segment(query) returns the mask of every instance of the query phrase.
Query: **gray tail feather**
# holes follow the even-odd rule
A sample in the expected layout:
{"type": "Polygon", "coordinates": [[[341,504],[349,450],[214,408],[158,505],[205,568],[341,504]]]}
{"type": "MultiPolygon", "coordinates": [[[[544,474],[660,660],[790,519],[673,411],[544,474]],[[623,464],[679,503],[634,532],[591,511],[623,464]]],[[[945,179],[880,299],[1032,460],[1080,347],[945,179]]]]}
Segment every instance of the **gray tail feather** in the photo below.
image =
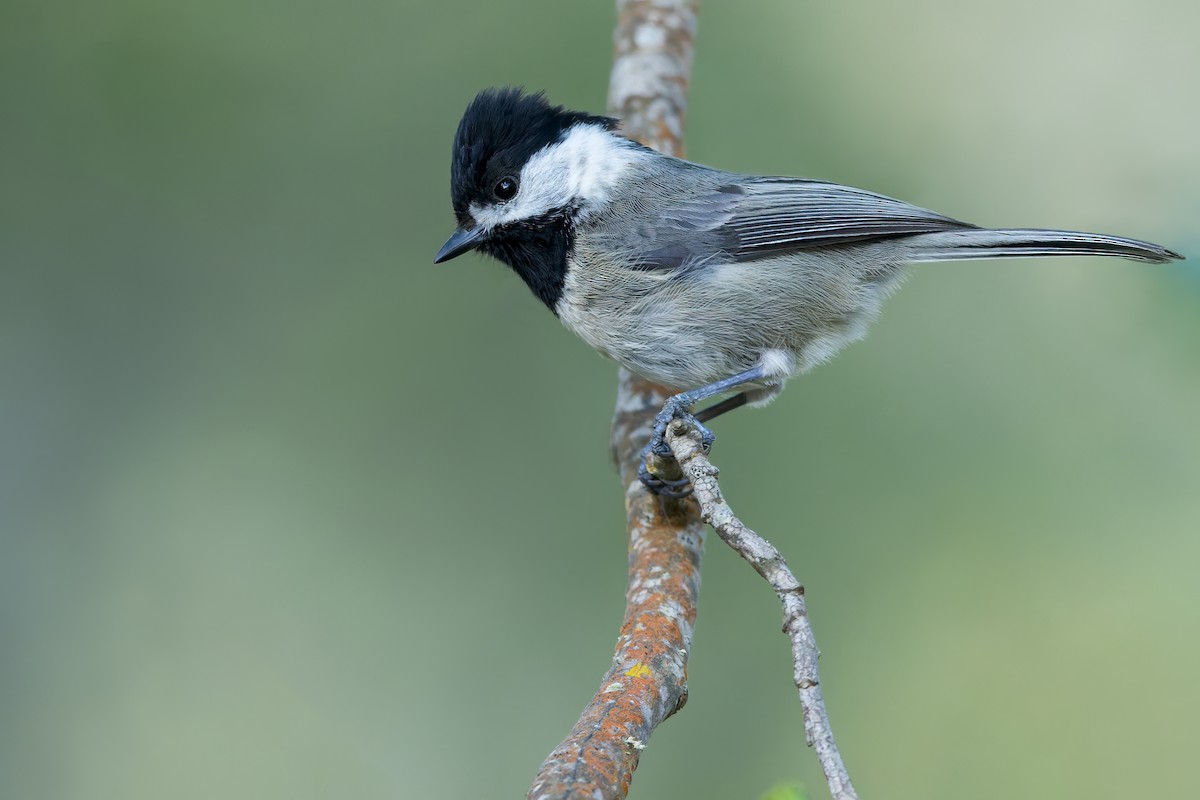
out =
{"type": "Polygon", "coordinates": [[[1031,229],[966,229],[915,235],[904,240],[910,248],[909,261],[932,261],[1068,255],[1089,255],[1112,256],[1153,263],[1164,263],[1184,257],[1154,243],[1108,235],[1078,232],[1031,229]]]}

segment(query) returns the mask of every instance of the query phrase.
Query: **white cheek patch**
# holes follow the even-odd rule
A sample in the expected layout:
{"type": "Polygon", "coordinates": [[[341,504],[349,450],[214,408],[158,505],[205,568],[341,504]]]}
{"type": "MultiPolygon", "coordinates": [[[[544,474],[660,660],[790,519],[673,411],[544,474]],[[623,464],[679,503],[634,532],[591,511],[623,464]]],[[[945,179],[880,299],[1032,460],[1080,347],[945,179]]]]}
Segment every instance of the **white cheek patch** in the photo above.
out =
{"type": "Polygon", "coordinates": [[[593,124],[580,124],[571,129],[564,139],[543,149],[532,156],[521,170],[517,196],[507,203],[482,206],[471,204],[469,211],[478,224],[488,229],[508,223],[539,216],[574,203],[592,205],[604,203],[624,171],[640,154],[631,143],[593,124]]]}

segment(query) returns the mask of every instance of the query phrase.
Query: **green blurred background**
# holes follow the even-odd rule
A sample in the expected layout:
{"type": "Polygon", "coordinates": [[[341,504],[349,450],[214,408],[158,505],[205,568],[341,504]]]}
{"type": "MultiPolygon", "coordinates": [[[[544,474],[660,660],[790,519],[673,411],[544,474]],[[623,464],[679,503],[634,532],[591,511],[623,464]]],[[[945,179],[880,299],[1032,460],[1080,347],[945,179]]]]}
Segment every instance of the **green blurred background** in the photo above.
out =
{"type": "MultiPolygon", "coordinates": [[[[559,327],[509,271],[475,256],[435,269],[430,259],[449,231],[448,152],[459,114],[478,88],[506,83],[546,89],[554,101],[597,111],[605,105],[614,12],[608,2],[438,3],[282,0],[4,0],[0,19],[0,798],[517,798],[598,684],[618,629],[625,569],[622,493],[606,459],[615,370],[559,327]]],[[[773,407],[720,420],[715,457],[734,508],[781,546],[808,587],[834,725],[862,794],[879,799],[1200,797],[1200,419],[1200,102],[1200,7],[1192,0],[805,3],[712,1],[702,9],[688,136],[690,157],[729,169],[814,176],[871,188],[982,224],[1092,229],[1160,240],[1193,258],[1173,268],[1089,259],[920,266],[866,341],[800,381],[773,407]]],[[[777,781],[801,780],[823,795],[814,758],[806,751],[775,599],[715,540],[709,545],[687,710],[656,733],[635,778],[635,798],[753,799],[777,781]]]]}

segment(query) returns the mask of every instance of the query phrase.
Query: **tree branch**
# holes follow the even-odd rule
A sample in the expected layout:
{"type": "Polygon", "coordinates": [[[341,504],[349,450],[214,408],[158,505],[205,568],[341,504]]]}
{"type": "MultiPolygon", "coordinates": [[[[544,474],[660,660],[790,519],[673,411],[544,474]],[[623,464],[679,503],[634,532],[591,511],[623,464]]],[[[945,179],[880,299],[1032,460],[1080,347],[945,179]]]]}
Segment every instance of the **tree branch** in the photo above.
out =
{"type": "MultiPolygon", "coordinates": [[[[649,493],[636,477],[641,450],[650,436],[650,424],[671,391],[621,370],[611,441],[612,453],[626,490],[629,572],[625,614],[612,663],[596,694],[568,735],[550,754],[535,777],[528,800],[619,800],[626,797],[640,754],[657,726],[687,702],[686,669],[696,615],[704,531],[695,500],[663,500],[649,493]]],[[[692,0],[617,0],[618,21],[614,37],[614,64],[610,83],[609,112],[621,119],[624,134],[666,153],[682,155],[686,98],[696,21],[696,3],[692,0]]],[[[666,478],[679,466],[665,463],[661,469],[666,478]]]]}
{"type": "MultiPolygon", "coordinates": [[[[695,429],[678,421],[669,428],[668,439],[676,460],[655,458],[654,473],[669,480],[686,474],[694,487],[694,498],[674,500],[653,496],[637,479],[641,449],[649,439],[652,421],[672,390],[637,377],[622,368],[611,438],[612,455],[626,489],[629,571],[625,614],[612,663],[598,691],[566,738],[550,753],[534,780],[527,800],[621,800],[626,797],[641,753],[656,727],[687,702],[687,663],[696,616],[704,532],[702,518],[774,588],[784,608],[784,629],[792,643],[795,682],[801,698],[807,739],[818,755],[834,800],[858,800],[830,730],[817,673],[818,653],[806,612],[803,589],[776,548],[743,525],[723,501],[716,480],[717,471],[706,458],[695,429]]],[[[663,152],[682,157],[686,100],[696,25],[697,0],[617,0],[618,21],[614,37],[614,64],[610,83],[609,112],[621,119],[624,134],[663,152]]]]}
{"type": "Polygon", "coordinates": [[[791,571],[781,553],[768,541],[744,525],[734,514],[722,497],[717,480],[719,470],[711,464],[704,452],[701,436],[693,426],[676,419],[668,428],[666,440],[693,488],[693,495],[699,503],[703,520],[711,524],[717,534],[766,580],[778,596],[784,612],[783,631],[791,641],[794,680],[801,702],[807,742],[816,752],[834,800],[857,800],[858,796],[853,787],[833,736],[819,681],[818,668],[819,652],[807,614],[803,587],[791,571]]]}

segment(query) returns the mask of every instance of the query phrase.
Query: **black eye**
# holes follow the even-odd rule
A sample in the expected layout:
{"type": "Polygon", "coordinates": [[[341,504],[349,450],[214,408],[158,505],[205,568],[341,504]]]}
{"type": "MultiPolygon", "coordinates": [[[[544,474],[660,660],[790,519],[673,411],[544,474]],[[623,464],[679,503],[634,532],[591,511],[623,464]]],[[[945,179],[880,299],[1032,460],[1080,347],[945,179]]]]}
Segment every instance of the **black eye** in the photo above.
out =
{"type": "Polygon", "coordinates": [[[495,186],[493,191],[496,198],[501,201],[507,201],[513,198],[517,192],[518,186],[517,179],[510,177],[504,177],[495,186]]]}

